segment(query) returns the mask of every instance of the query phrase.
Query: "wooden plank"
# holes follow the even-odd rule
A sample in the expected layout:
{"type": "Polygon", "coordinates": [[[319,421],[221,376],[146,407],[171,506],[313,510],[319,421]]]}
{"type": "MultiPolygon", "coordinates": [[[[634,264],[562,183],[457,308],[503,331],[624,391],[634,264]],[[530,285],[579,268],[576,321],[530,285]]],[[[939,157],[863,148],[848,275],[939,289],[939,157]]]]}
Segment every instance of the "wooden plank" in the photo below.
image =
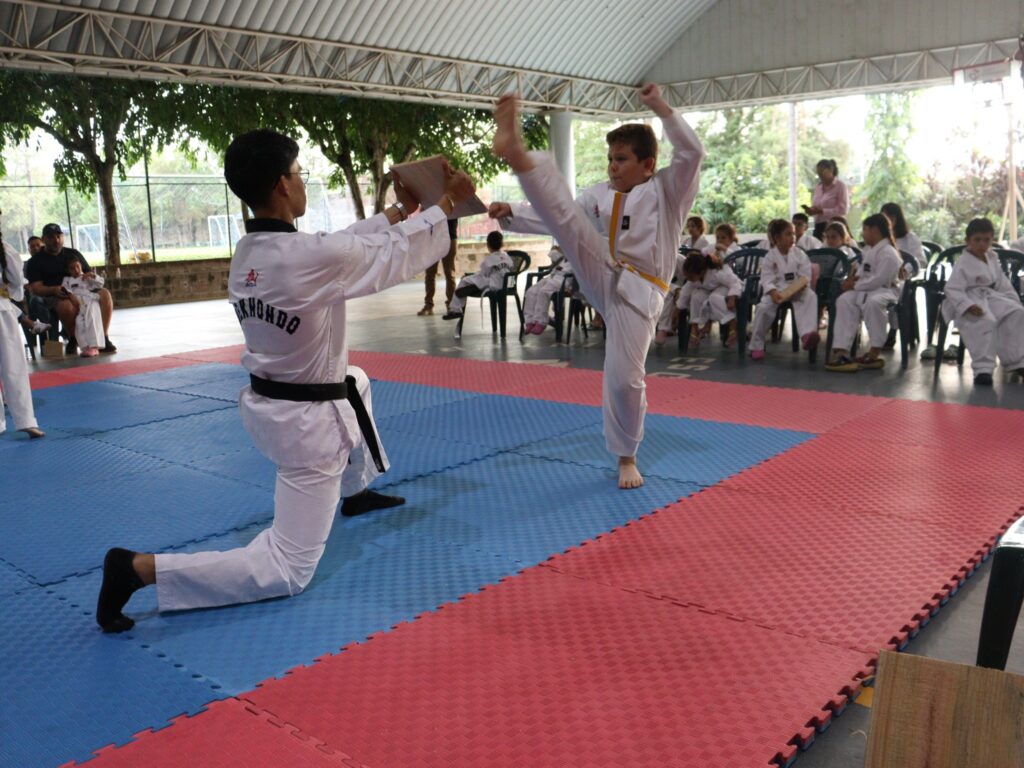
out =
{"type": "Polygon", "coordinates": [[[919,656],[882,651],[880,659],[865,768],[1020,768],[1024,763],[1024,677],[993,670],[935,660],[919,656]]]}

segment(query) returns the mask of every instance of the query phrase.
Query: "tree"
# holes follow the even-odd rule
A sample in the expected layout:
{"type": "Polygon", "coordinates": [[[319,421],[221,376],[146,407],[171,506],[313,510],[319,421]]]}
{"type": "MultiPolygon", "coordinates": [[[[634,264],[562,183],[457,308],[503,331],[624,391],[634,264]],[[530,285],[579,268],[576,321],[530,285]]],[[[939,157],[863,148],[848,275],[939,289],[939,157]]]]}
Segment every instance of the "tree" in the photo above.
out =
{"type": "Polygon", "coordinates": [[[860,190],[859,200],[865,211],[877,212],[884,203],[892,201],[906,208],[910,208],[920,184],[919,173],[905,150],[914,132],[911,116],[912,93],[887,93],[868,97],[869,110],[866,125],[872,141],[874,158],[867,171],[864,183],[860,190]]]}
{"type": "Polygon", "coordinates": [[[0,72],[0,99],[7,105],[0,116],[0,148],[26,140],[33,129],[41,130],[52,136],[64,150],[54,167],[55,179],[62,189],[71,187],[85,193],[95,187],[99,189],[103,212],[105,261],[108,267],[120,266],[120,233],[113,189],[114,171],[124,178],[126,168],[140,159],[149,146],[162,146],[170,136],[167,121],[151,121],[151,112],[167,112],[166,89],[158,83],[39,74],[8,70],[0,72]]]}

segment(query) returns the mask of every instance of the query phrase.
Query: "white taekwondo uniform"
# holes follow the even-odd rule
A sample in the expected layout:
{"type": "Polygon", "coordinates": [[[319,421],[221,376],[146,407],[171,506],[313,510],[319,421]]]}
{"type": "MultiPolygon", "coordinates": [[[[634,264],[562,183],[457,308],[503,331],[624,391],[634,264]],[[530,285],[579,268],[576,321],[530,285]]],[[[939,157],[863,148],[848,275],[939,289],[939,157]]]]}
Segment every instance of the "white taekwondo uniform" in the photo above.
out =
{"type": "Polygon", "coordinates": [[[20,256],[4,241],[2,245],[6,258],[6,269],[0,282],[0,379],[3,385],[3,393],[0,399],[0,434],[6,430],[6,420],[3,416],[2,409],[5,400],[10,410],[16,431],[38,426],[34,413],[24,343],[24,335],[18,320],[22,312],[11,300],[18,302],[23,300],[25,283],[20,256]]]}
{"type": "Polygon", "coordinates": [[[838,349],[850,350],[862,319],[867,328],[870,347],[883,348],[888,334],[888,308],[899,300],[902,258],[890,242],[883,240],[875,245],[864,247],[861,256],[861,263],[857,265],[857,277],[853,289],[843,292],[836,301],[836,315],[833,346],[838,349]]]}
{"type": "Polygon", "coordinates": [[[729,309],[726,302],[728,297],[739,297],[743,291],[743,283],[727,265],[719,268],[709,267],[705,273],[702,281],[688,281],[683,284],[676,302],[676,307],[680,310],[687,309],[689,313],[689,323],[702,325],[712,320],[721,323],[728,323],[736,317],[735,311],[729,309]]]}
{"type": "Polygon", "coordinates": [[[312,578],[330,531],[341,492],[343,472],[358,491],[371,476],[359,446],[368,432],[349,399],[294,401],[255,393],[254,386],[309,390],[311,385],[335,390],[348,373],[356,373],[355,389],[366,390],[364,405],[370,406],[366,376],[347,366],[345,304],[348,299],[375,293],[404,281],[440,260],[449,249],[447,217],[439,207],[431,207],[417,217],[390,227],[383,213],[337,233],[300,234],[282,220],[255,219],[247,223],[247,234],[238,242],[229,273],[229,298],[240,321],[246,344],[241,363],[255,379],[240,393],[241,422],[261,452],[277,465],[274,522],[245,547],[228,551],[156,555],[156,585],[160,610],[177,610],[252,601],[301,592],[312,578]]]}
{"type": "Polygon", "coordinates": [[[488,253],[481,263],[478,271],[470,275],[466,275],[460,280],[449,306],[451,312],[463,312],[467,295],[485,295],[491,292],[500,291],[503,286],[505,273],[511,271],[514,265],[510,256],[501,250],[488,253]],[[460,295],[460,289],[466,289],[471,287],[477,290],[460,295]]]}
{"type": "Polygon", "coordinates": [[[899,238],[895,238],[896,248],[900,251],[905,252],[913,256],[918,265],[921,270],[927,269],[927,260],[922,242],[918,236],[913,232],[909,232],[904,236],[899,238]]]}
{"type": "Polygon", "coordinates": [[[795,245],[805,252],[822,248],[823,246],[822,242],[808,231],[796,241],[795,245]]]}
{"type": "Polygon", "coordinates": [[[750,345],[751,350],[764,350],[766,335],[777,315],[778,306],[769,295],[772,290],[782,291],[799,278],[806,277],[809,285],[790,299],[796,321],[797,333],[801,337],[818,330],[817,297],[810,285],[812,274],[811,263],[803,250],[794,245],[786,254],[782,254],[777,247],[772,247],[761,261],[760,281],[763,293],[755,314],[750,345]]]}
{"type": "Polygon", "coordinates": [[[97,293],[105,282],[101,276],[88,277],[84,275],[80,277],[65,276],[62,287],[77,298],[79,302],[79,310],[76,318],[75,329],[75,339],[79,347],[83,349],[91,347],[98,348],[105,346],[105,337],[99,300],[97,293]]]}
{"type": "Polygon", "coordinates": [[[546,275],[531,286],[524,295],[523,304],[524,321],[527,325],[532,324],[540,324],[547,326],[549,322],[549,307],[553,296],[561,289],[566,276],[572,274],[568,264],[563,253],[553,250],[549,255],[553,268],[546,275]]]}
{"type": "Polygon", "coordinates": [[[604,433],[608,450],[617,457],[634,457],[642,439],[646,403],[644,375],[646,355],[674,272],[683,224],[699,188],[700,165],[704,154],[700,139],[677,113],[662,119],[664,134],[674,147],[670,164],[627,193],[616,192],[607,181],[585,190],[574,200],[548,152],[531,152],[535,168],[518,176],[530,205],[512,204],[512,216],[501,220],[502,227],[517,232],[552,235],[561,245],[581,289],[591,305],[604,317],[607,335],[603,383],[604,433]]]}
{"type": "Polygon", "coordinates": [[[955,323],[970,354],[974,373],[992,373],[995,367],[997,354],[1006,370],[1017,370],[1024,367],[1024,307],[1014,287],[1002,269],[996,252],[989,249],[983,261],[965,249],[958,257],[945,288],[945,299],[941,308],[946,320],[955,323]],[[982,317],[967,313],[967,309],[975,304],[984,310],[982,317]]]}
{"type": "MultiPolygon", "coordinates": [[[[677,254],[676,266],[672,281],[672,289],[666,296],[657,324],[657,330],[667,332],[671,331],[680,292],[687,283],[687,279],[683,271],[686,255],[677,254]]],[[[706,255],[716,255],[716,244],[709,241],[702,236],[696,243],[689,247],[706,255]]],[[[733,243],[718,257],[723,259],[740,248],[737,244],[733,243]]],[[[693,240],[690,238],[684,238],[684,245],[686,240],[693,240]]]]}

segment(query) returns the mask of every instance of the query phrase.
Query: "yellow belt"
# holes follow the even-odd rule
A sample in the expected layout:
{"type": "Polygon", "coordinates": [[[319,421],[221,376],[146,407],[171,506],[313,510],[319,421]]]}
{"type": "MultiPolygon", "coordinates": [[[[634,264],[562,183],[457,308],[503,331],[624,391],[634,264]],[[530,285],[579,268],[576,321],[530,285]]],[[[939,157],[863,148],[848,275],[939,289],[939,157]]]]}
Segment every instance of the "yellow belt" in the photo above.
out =
{"type": "Polygon", "coordinates": [[[7,285],[0,283],[0,298],[9,299],[10,295],[7,285]]]}
{"type": "Polygon", "coordinates": [[[669,293],[670,285],[658,277],[647,273],[628,263],[616,258],[616,246],[619,222],[621,217],[622,197],[622,192],[615,192],[610,224],[609,241],[610,254],[612,261],[620,267],[628,270],[661,289],[663,293],[669,293]]]}

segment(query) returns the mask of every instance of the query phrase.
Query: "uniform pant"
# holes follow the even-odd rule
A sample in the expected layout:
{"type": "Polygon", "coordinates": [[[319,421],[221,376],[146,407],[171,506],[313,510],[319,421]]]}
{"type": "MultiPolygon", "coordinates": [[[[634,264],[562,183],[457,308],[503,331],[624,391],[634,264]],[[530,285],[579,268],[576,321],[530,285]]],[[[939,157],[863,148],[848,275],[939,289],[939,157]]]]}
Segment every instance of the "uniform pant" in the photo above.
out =
{"type": "Polygon", "coordinates": [[[993,295],[975,302],[985,310],[981,317],[966,313],[956,318],[956,325],[970,354],[973,373],[993,373],[997,355],[1006,370],[1015,370],[1024,367],[1024,306],[1018,301],[999,295],[993,295]]]}
{"type": "Polygon", "coordinates": [[[674,285],[666,296],[656,327],[658,331],[670,332],[672,329],[674,316],[677,308],[676,301],[681,287],[674,285]]]}
{"type": "Polygon", "coordinates": [[[713,291],[694,290],[691,296],[689,307],[690,323],[702,325],[710,321],[716,321],[724,324],[732,321],[736,316],[735,311],[728,308],[727,301],[727,288],[717,288],[713,291]]]}
{"type": "MultiPolygon", "coordinates": [[[[801,338],[805,335],[817,331],[818,325],[818,311],[816,294],[805,288],[794,296],[790,301],[792,305],[798,334],[801,338]]],[[[757,307],[755,314],[750,345],[751,350],[764,350],[766,336],[777,315],[779,305],[774,302],[769,294],[765,293],[757,307]]]]}
{"type": "Polygon", "coordinates": [[[850,351],[859,328],[862,320],[867,328],[870,348],[883,348],[888,334],[889,318],[889,307],[898,300],[893,289],[879,289],[871,292],[851,290],[845,292],[836,300],[836,313],[833,348],[850,351]]]}
{"type": "Polygon", "coordinates": [[[524,320],[526,324],[542,324],[546,326],[549,321],[549,307],[553,296],[560,290],[564,277],[560,275],[554,278],[544,278],[532,286],[524,295],[523,306],[524,320]]]}
{"type": "Polygon", "coordinates": [[[466,303],[465,298],[471,296],[476,297],[481,296],[488,287],[490,282],[489,278],[483,275],[477,274],[464,277],[459,281],[458,286],[455,291],[454,297],[450,300],[449,305],[450,311],[455,312],[463,312],[466,303]]]}
{"type": "MultiPolygon", "coordinates": [[[[340,496],[356,494],[379,475],[364,441],[357,436],[354,447],[319,467],[278,467],[274,498],[274,518],[271,527],[260,532],[247,546],[223,552],[201,552],[190,554],[156,554],[157,602],[161,611],[193,609],[248,602],[301,593],[311,580],[324,550],[335,516],[340,496]]],[[[359,368],[349,368],[348,373],[354,376],[363,401],[372,419],[372,406],[368,378],[359,368]]],[[[382,448],[385,469],[389,464],[382,448]]]]}
{"type": "Polygon", "coordinates": [[[616,291],[618,272],[611,267],[608,241],[596,229],[571,196],[566,183],[549,158],[535,155],[539,165],[519,177],[524,193],[552,235],[562,247],[583,293],[594,308],[604,318],[607,336],[603,375],[603,401],[604,433],[608,451],[619,457],[634,457],[643,438],[646,407],[645,362],[648,349],[653,337],[658,314],[644,315],[621,300],[616,291]]]}
{"type": "MultiPolygon", "coordinates": [[[[0,313],[0,379],[3,385],[3,394],[0,400],[0,415],[2,415],[2,405],[5,400],[11,414],[15,429],[19,430],[38,426],[34,413],[24,345],[23,331],[17,319],[18,313],[4,309],[0,313]]],[[[0,434],[6,430],[6,419],[0,419],[0,434]]]]}
{"type": "Polygon", "coordinates": [[[80,348],[101,347],[105,345],[105,338],[100,307],[98,299],[89,299],[79,298],[80,305],[75,325],[75,335],[76,341],[80,348]]]}

